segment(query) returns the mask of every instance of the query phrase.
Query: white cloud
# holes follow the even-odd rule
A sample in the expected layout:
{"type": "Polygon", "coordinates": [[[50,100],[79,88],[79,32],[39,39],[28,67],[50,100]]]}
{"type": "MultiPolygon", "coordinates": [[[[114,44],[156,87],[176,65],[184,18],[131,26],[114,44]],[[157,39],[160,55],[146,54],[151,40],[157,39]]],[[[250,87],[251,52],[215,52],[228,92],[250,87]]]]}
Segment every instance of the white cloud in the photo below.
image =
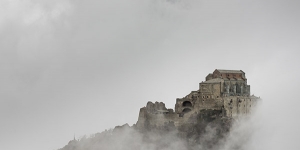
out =
{"type": "MultiPolygon", "coordinates": [[[[235,0],[225,1],[220,0],[214,1],[177,0],[171,1],[151,0],[105,1],[55,0],[51,1],[43,0],[24,1],[20,0],[0,0],[0,95],[2,116],[7,127],[18,129],[24,138],[30,133],[37,134],[44,131],[43,127],[47,128],[53,136],[45,137],[49,142],[58,135],[56,143],[49,143],[41,141],[35,141],[42,147],[47,147],[52,144],[62,146],[74,132],[81,134],[95,133],[107,128],[124,123],[135,123],[138,111],[147,101],[165,101],[168,107],[173,107],[176,97],[182,97],[190,91],[198,89],[198,82],[202,81],[207,74],[217,68],[230,69],[241,69],[246,72],[253,91],[264,98],[267,103],[271,103],[273,91],[264,91],[268,89],[275,89],[279,85],[286,85],[281,89],[287,93],[298,93],[289,91],[287,78],[293,89],[297,89],[297,84],[291,83],[300,75],[297,70],[299,42],[299,10],[297,1],[239,1],[235,0]],[[21,124],[29,129],[23,130],[21,124]],[[57,126],[54,122],[62,123],[57,126]],[[29,128],[35,124],[36,128],[29,128]],[[12,122],[10,116],[14,118],[12,122]]],[[[16,135],[12,135],[8,132],[0,130],[5,133],[0,136],[0,142],[8,136],[13,140],[16,135]]],[[[289,105],[296,107],[298,102],[291,99],[289,105]]],[[[272,107],[279,107],[281,103],[277,103],[272,107]]],[[[293,112],[285,111],[287,115],[293,112]]],[[[291,96],[292,94],[281,94],[291,96]]],[[[276,93],[281,93],[279,89],[276,93]]]]}

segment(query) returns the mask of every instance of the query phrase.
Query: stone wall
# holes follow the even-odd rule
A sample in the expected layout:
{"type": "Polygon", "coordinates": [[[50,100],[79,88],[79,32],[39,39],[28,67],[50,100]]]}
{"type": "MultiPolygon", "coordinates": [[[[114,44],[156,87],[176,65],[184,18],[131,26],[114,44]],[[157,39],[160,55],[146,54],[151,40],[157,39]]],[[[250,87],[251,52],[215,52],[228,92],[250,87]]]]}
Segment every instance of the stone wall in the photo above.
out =
{"type": "Polygon", "coordinates": [[[240,116],[241,115],[246,115],[250,114],[252,109],[257,103],[259,99],[260,98],[258,98],[254,96],[245,97],[243,96],[232,96],[224,98],[224,106],[226,113],[228,117],[236,118],[240,116]]]}
{"type": "Polygon", "coordinates": [[[146,107],[141,108],[137,125],[138,128],[144,128],[148,126],[155,127],[163,126],[166,124],[173,124],[177,127],[187,123],[193,123],[192,119],[195,115],[199,116],[204,111],[208,110],[222,112],[220,115],[223,117],[236,118],[242,115],[248,115],[251,111],[252,107],[256,104],[259,98],[254,96],[250,96],[250,85],[247,85],[247,80],[243,71],[239,70],[216,70],[211,74],[206,77],[206,81],[199,84],[199,90],[193,91],[189,94],[182,98],[176,98],[175,111],[166,108],[164,103],[160,102],[154,102],[156,103],[148,102],[146,107]]]}

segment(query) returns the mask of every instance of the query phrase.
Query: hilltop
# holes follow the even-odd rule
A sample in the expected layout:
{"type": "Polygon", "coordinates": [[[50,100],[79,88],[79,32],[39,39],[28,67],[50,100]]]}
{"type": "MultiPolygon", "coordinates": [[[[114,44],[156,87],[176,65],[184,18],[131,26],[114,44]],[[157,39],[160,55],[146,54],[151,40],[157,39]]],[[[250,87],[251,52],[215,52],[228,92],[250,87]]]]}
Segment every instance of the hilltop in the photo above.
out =
{"type": "MultiPolygon", "coordinates": [[[[247,79],[243,70],[225,70],[217,69],[212,73],[208,74],[203,82],[199,83],[199,89],[194,91],[182,98],[176,98],[175,110],[166,108],[164,102],[148,102],[146,106],[140,109],[139,115],[137,123],[132,126],[125,124],[121,126],[117,126],[113,129],[98,133],[90,137],[84,137],[79,140],[73,139],[64,147],[58,150],[79,150],[83,149],[88,150],[102,149],[111,150],[116,150],[120,149],[125,150],[139,149],[152,150],[164,149],[187,150],[201,149],[210,150],[219,149],[222,144],[231,130],[233,124],[242,118],[248,117],[259,100],[259,98],[250,94],[250,85],[247,84],[247,79]]],[[[239,145],[234,148],[239,149],[239,145]]]]}

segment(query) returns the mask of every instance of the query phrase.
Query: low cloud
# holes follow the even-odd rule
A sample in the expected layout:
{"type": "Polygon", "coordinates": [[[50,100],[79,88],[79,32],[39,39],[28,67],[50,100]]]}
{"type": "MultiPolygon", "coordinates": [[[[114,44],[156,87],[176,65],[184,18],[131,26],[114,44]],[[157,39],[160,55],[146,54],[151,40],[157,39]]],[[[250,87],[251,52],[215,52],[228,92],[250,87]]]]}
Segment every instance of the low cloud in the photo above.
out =
{"type": "Polygon", "coordinates": [[[63,145],[74,133],[78,134],[93,133],[123,123],[134,124],[137,118],[139,108],[149,101],[164,101],[168,107],[173,107],[175,98],[180,97],[195,89],[208,73],[215,69],[243,69],[247,74],[252,92],[264,99],[261,110],[256,121],[249,122],[254,126],[239,126],[232,129],[250,131],[240,133],[246,137],[251,133],[251,140],[247,141],[247,138],[235,139],[241,142],[249,142],[243,145],[255,149],[298,149],[299,122],[297,118],[299,102],[297,97],[299,81],[299,58],[299,1],[293,0],[240,1],[236,0],[225,1],[165,0],[92,1],[66,0],[33,0],[29,1],[15,0],[0,0],[0,116],[3,127],[0,131],[1,149],[54,149],[63,145]],[[15,144],[16,137],[23,140],[15,144]]]}

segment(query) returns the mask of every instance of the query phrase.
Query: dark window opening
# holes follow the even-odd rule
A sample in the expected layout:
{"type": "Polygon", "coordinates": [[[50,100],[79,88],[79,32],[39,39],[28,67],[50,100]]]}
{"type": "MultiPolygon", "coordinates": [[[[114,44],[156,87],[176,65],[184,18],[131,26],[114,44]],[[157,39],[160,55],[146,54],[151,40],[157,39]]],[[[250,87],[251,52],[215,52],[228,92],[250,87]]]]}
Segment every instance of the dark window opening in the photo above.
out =
{"type": "Polygon", "coordinates": [[[209,98],[209,96],[206,96],[206,98],[209,98]]]}
{"type": "Polygon", "coordinates": [[[192,107],[192,103],[188,101],[184,101],[182,105],[182,106],[187,107],[192,107]]]}

